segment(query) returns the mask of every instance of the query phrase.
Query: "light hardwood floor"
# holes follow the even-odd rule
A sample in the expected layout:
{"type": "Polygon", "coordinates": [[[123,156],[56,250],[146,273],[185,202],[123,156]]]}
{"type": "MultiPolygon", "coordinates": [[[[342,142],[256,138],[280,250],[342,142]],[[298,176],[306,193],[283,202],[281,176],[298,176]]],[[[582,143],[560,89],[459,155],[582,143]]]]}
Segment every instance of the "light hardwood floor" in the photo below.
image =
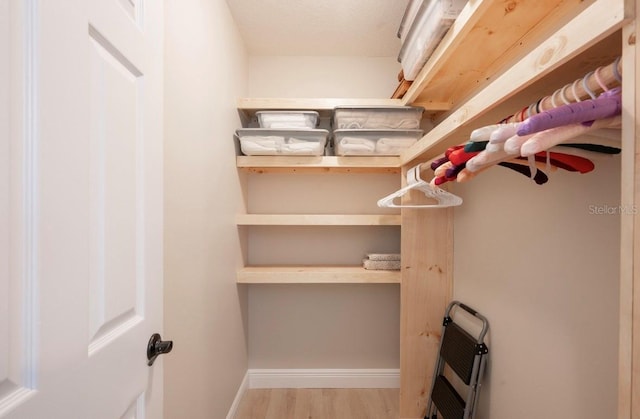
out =
{"type": "Polygon", "coordinates": [[[399,389],[249,389],[244,395],[234,419],[397,419],[399,414],[399,389]]]}

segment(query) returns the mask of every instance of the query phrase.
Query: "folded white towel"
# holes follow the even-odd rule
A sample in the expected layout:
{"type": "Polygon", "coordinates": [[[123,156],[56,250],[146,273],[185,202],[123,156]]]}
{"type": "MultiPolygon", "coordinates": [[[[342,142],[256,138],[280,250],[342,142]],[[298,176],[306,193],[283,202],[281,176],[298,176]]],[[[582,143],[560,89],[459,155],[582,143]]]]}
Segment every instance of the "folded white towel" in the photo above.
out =
{"type": "Polygon", "coordinates": [[[338,117],[337,126],[338,129],[418,129],[420,125],[419,118],[412,117],[406,118],[394,112],[379,112],[373,111],[369,112],[357,111],[342,111],[338,117]]]}
{"type": "Polygon", "coordinates": [[[278,136],[245,136],[241,138],[241,150],[246,155],[271,155],[278,154],[285,140],[284,137],[278,136]]]}
{"type": "Polygon", "coordinates": [[[302,113],[294,113],[292,114],[262,114],[260,119],[262,128],[276,129],[285,128],[307,129],[314,128],[315,119],[310,115],[302,113]]]}
{"type": "Polygon", "coordinates": [[[282,121],[272,122],[266,127],[272,129],[311,129],[308,123],[304,121],[290,120],[288,121],[282,121]]]}
{"type": "Polygon", "coordinates": [[[374,253],[370,253],[366,255],[369,260],[380,261],[399,261],[400,259],[400,254],[386,254],[374,253]]]}
{"type": "Polygon", "coordinates": [[[376,144],[376,152],[380,154],[400,154],[404,150],[408,148],[417,142],[417,139],[413,138],[401,137],[396,138],[380,138],[376,144]]]}
{"type": "Polygon", "coordinates": [[[342,123],[338,124],[338,129],[363,129],[363,125],[362,121],[355,120],[349,121],[342,123]]]}
{"type": "Polygon", "coordinates": [[[282,136],[244,136],[240,138],[243,141],[247,141],[268,147],[284,143],[286,139],[282,136]]]}
{"type": "Polygon", "coordinates": [[[315,140],[302,139],[294,137],[289,137],[288,141],[289,143],[304,144],[312,144],[316,145],[321,143],[320,142],[315,140]]]}
{"type": "Polygon", "coordinates": [[[363,265],[364,269],[371,270],[401,270],[401,262],[398,260],[377,260],[363,259],[363,265]]]}
{"type": "Polygon", "coordinates": [[[287,154],[310,155],[322,155],[323,151],[322,144],[316,141],[309,141],[297,139],[292,137],[287,144],[282,145],[281,149],[282,153],[287,154]]]}
{"type": "Polygon", "coordinates": [[[343,137],[340,141],[337,146],[337,154],[370,154],[374,153],[376,145],[375,141],[364,138],[356,137],[343,137]]]}

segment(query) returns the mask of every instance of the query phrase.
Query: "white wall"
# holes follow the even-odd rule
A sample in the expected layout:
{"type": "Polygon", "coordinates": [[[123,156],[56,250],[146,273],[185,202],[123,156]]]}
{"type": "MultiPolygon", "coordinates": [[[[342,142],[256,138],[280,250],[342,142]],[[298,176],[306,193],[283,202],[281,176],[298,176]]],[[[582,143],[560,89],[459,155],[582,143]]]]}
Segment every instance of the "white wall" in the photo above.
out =
{"type": "Polygon", "coordinates": [[[244,211],[242,193],[235,163],[234,130],[240,126],[236,105],[237,98],[246,95],[246,58],[243,45],[224,0],[170,0],[165,3],[165,271],[165,337],[175,341],[173,353],[165,358],[165,418],[188,419],[222,418],[226,416],[247,369],[246,308],[246,290],[236,285],[236,269],[242,262],[241,245],[235,223],[235,214],[244,211]]]}
{"type": "MultiPolygon", "coordinates": [[[[249,285],[249,351],[251,368],[399,368],[399,288],[398,284],[352,285],[338,285],[323,284],[319,285],[249,285]]],[[[248,208],[255,213],[384,213],[375,204],[377,200],[399,188],[399,175],[352,174],[294,175],[250,175],[248,191],[248,208]]],[[[399,226],[335,227],[250,227],[248,234],[248,262],[253,265],[266,264],[286,264],[359,265],[367,252],[386,253],[399,253],[400,245],[399,226]]]]}
{"type": "MultiPolygon", "coordinates": [[[[394,284],[372,285],[253,285],[249,286],[249,368],[347,368],[399,368],[399,286],[394,284]]],[[[392,58],[324,57],[255,57],[249,59],[249,97],[390,97],[397,84],[398,63],[392,58]]],[[[360,174],[290,175],[265,174],[249,176],[247,183],[249,211],[259,213],[378,213],[390,211],[377,208],[376,201],[400,187],[399,175],[360,174]]],[[[359,264],[367,252],[400,252],[399,227],[337,227],[263,228],[251,227],[248,232],[248,263],[264,263],[359,264]]]]}
{"type": "Polygon", "coordinates": [[[400,70],[400,66],[396,59],[391,57],[343,57],[283,56],[279,57],[267,56],[251,56],[249,62],[249,96],[254,97],[307,97],[386,98],[391,97],[398,83],[397,76],[400,70]]]}
{"type": "Polygon", "coordinates": [[[596,171],[583,175],[558,170],[546,185],[539,186],[520,175],[503,168],[493,168],[467,184],[456,184],[451,190],[464,198],[464,204],[455,210],[454,296],[488,317],[490,322],[490,365],[480,397],[480,419],[540,418],[589,419],[614,417],[617,406],[618,303],[620,214],[596,215],[595,211],[611,212],[611,207],[618,207],[620,198],[620,159],[616,157],[595,160],[596,171]]]}

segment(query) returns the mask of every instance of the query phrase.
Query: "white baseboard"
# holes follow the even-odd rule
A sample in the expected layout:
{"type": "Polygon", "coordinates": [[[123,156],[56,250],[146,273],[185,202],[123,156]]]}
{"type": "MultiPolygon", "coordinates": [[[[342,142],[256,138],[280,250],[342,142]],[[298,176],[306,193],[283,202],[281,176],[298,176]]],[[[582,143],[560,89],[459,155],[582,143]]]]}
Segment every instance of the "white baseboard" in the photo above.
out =
{"type": "Polygon", "coordinates": [[[247,372],[244,377],[240,385],[233,402],[225,419],[233,419],[236,415],[238,408],[244,394],[249,387],[249,373],[247,372]]]}
{"type": "Polygon", "coordinates": [[[249,369],[247,374],[249,378],[249,388],[399,388],[400,380],[399,369],[249,369]]]}
{"type": "Polygon", "coordinates": [[[400,388],[400,378],[399,369],[249,369],[240,385],[235,398],[227,415],[226,419],[233,419],[246,390],[257,388],[400,388]]]}

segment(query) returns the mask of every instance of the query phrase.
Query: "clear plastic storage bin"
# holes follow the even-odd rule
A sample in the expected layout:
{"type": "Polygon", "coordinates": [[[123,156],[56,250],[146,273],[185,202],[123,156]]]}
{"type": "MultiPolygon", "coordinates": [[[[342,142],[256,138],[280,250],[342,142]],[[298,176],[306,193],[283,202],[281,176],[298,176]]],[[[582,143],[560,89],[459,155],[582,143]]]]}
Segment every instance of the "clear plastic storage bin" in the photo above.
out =
{"type": "Polygon", "coordinates": [[[397,34],[398,38],[400,38],[401,42],[404,42],[408,33],[417,14],[424,0],[410,0],[406,8],[399,27],[397,34]]]}
{"type": "Polygon", "coordinates": [[[420,107],[402,106],[395,107],[337,107],[334,109],[333,124],[333,129],[369,129],[386,130],[391,129],[412,130],[419,129],[424,108],[420,107]]]}
{"type": "MultiPolygon", "coordinates": [[[[417,10],[408,10],[407,13],[412,12],[415,16],[408,31],[401,23],[401,29],[403,33],[403,40],[398,60],[401,63],[405,80],[413,81],[447,32],[466,4],[468,0],[433,0],[429,1],[423,0],[417,10]]],[[[409,6],[415,7],[413,3],[409,6]]]]}
{"type": "Polygon", "coordinates": [[[319,116],[318,112],[314,111],[257,111],[256,115],[260,128],[277,129],[313,129],[318,126],[319,116]]]}
{"type": "Polygon", "coordinates": [[[236,135],[239,140],[242,153],[246,155],[301,155],[320,156],[324,154],[324,150],[329,132],[324,129],[275,129],[253,128],[244,128],[236,130],[236,135]]]}
{"type": "Polygon", "coordinates": [[[339,156],[361,156],[372,155],[397,156],[417,142],[423,135],[423,130],[366,130],[338,129],[333,132],[335,154],[339,156]]]}

